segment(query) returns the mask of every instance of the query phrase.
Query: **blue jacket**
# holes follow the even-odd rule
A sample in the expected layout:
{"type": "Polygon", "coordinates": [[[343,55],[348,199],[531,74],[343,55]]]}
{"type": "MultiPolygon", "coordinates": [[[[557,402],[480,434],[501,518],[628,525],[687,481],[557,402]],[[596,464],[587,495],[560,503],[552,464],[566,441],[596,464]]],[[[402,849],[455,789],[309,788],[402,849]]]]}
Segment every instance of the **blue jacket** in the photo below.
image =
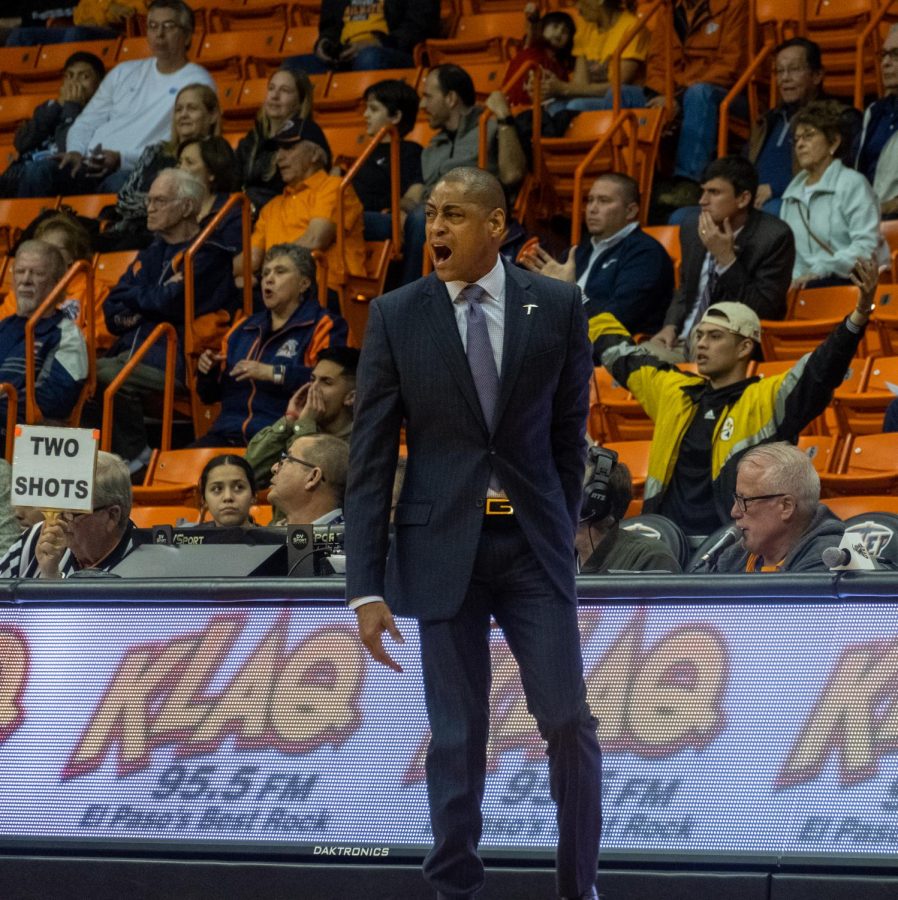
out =
{"type": "MultiPolygon", "coordinates": [[[[75,323],[60,311],[38,321],[34,332],[36,384],[36,400],[42,415],[50,419],[66,419],[71,413],[88,372],[87,350],[83,336],[75,323]]],[[[0,320],[0,382],[10,382],[18,391],[18,421],[24,421],[25,411],[25,329],[27,317],[13,315],[0,320]]],[[[6,401],[4,396],[0,401],[0,412],[4,417],[0,422],[0,428],[5,422],[6,401]]]]}
{"type": "MultiPolygon", "coordinates": [[[[653,334],[661,328],[672,297],[674,286],[673,264],[667,252],[660,243],[637,227],[632,233],[598,257],[590,270],[584,291],[587,317],[591,319],[602,312],[610,312],[632,333],[643,332],[653,334]]],[[[593,246],[588,233],[575,250],[575,270],[578,280],[588,265],[593,246]]]]}
{"type": "MultiPolygon", "coordinates": [[[[126,352],[131,356],[160,322],[169,322],[175,325],[178,337],[177,381],[184,383],[185,366],[183,354],[184,320],[184,281],[171,279],[183,272],[183,256],[193,241],[170,244],[157,237],[150,246],[141,251],[132,265],[110,292],[102,306],[108,330],[119,338],[108,353],[111,357],[126,352]]],[[[236,293],[232,271],[232,249],[210,239],[200,248],[194,259],[195,282],[197,286],[195,315],[200,316],[220,310],[232,311],[235,305],[236,293]]],[[[165,343],[159,341],[143,360],[144,364],[161,369],[165,368],[165,343]]]]}
{"type": "Polygon", "coordinates": [[[270,311],[265,310],[246,319],[229,337],[225,365],[198,379],[197,390],[204,403],[222,402],[221,411],[209,433],[236,439],[245,444],[262,428],[271,425],[283,415],[290,397],[299,387],[308,382],[319,352],[329,346],[346,346],[347,326],[345,320],[324,310],[313,297],[308,297],[299,305],[290,318],[279,330],[272,332],[270,311]],[[284,384],[252,379],[238,381],[229,374],[239,360],[256,360],[266,364],[284,366],[284,384]]]}

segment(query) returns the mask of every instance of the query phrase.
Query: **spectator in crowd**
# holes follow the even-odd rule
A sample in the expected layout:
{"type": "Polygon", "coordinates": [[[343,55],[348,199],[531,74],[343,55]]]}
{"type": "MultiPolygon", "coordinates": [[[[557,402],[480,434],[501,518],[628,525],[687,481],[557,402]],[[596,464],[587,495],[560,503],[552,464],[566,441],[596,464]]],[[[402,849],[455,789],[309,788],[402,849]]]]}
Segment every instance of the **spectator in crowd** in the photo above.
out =
{"type": "MultiPolygon", "coordinates": [[[[419,106],[419,97],[411,86],[400,80],[388,79],[369,86],[364,95],[366,106],[364,113],[367,135],[372,137],[387,124],[394,125],[399,134],[399,177],[400,215],[403,221],[408,210],[415,207],[413,186],[422,183],[421,155],[423,150],[420,144],[405,139],[414,126],[419,106]]],[[[356,173],[352,183],[364,210],[364,231],[366,240],[386,240],[392,236],[390,145],[392,138],[389,134],[377,147],[356,173]]]]}
{"type": "MultiPolygon", "coordinates": [[[[776,82],[781,101],[778,106],[764,113],[753,125],[745,152],[748,158],[757,168],[760,183],[755,197],[755,207],[778,216],[782,194],[799,169],[793,146],[791,122],[795,113],[809,102],[822,98],[824,72],[819,44],[806,38],[796,37],[783,42],[776,49],[775,66],[776,82]]],[[[846,137],[845,146],[851,148],[860,127],[860,116],[853,107],[842,106],[842,126],[846,137]]]]}
{"type": "MultiPolygon", "coordinates": [[[[531,63],[539,64],[539,72],[549,73],[561,82],[568,82],[574,70],[575,64],[573,53],[576,25],[572,17],[566,12],[552,11],[540,16],[537,5],[529,2],[525,7],[528,26],[524,47],[510,60],[503,80],[508,85],[520,69],[531,63]]],[[[533,71],[507,90],[506,99],[513,106],[532,104],[532,85],[533,71]]]]}
{"type": "Polygon", "coordinates": [[[271,486],[268,497],[270,503],[281,511],[283,517],[274,524],[288,525],[303,524],[334,525],[343,523],[342,509],[348,470],[349,450],[347,442],[329,434],[319,433],[296,437],[272,469],[271,486]]]}
{"type": "Polygon", "coordinates": [[[313,53],[288,58],[285,65],[312,73],[321,73],[333,70],[350,70],[361,71],[396,68],[410,68],[415,66],[413,54],[415,47],[428,38],[438,36],[440,24],[440,0],[364,0],[358,3],[347,0],[334,0],[322,5],[318,36],[313,53]]]}
{"type": "Polygon", "coordinates": [[[16,517],[14,508],[10,505],[11,491],[11,465],[5,458],[0,457],[0,554],[5,555],[9,548],[19,539],[22,530],[16,517]]]}
{"type": "Polygon", "coordinates": [[[19,197],[36,197],[91,193],[117,193],[124,184],[143,150],[149,145],[165,139],[171,128],[172,95],[185,86],[196,83],[205,84],[214,90],[214,81],[204,68],[186,59],[194,27],[194,14],[182,0],[151,0],[147,17],[147,37],[151,53],[150,58],[121,62],[111,70],[69,130],[66,141],[66,151],[61,160],[52,158],[30,161],[20,179],[19,197]]]}
{"type": "Polygon", "coordinates": [[[146,147],[139,157],[127,180],[119,192],[115,206],[109,212],[111,223],[99,238],[99,249],[104,252],[145,248],[154,238],[146,226],[146,202],[148,189],[159,172],[176,164],[178,148],[185,142],[205,138],[220,132],[220,108],[215,90],[204,84],[191,84],[181,89],[176,96],[170,137],[146,147]]]}
{"type": "Polygon", "coordinates": [[[881,72],[884,91],[884,96],[867,108],[863,120],[863,128],[856,164],[857,170],[866,176],[879,200],[882,218],[893,218],[898,217],[898,141],[895,134],[898,129],[898,24],[892,25],[883,43],[881,55],[881,72]]]}
{"type": "MultiPolygon", "coordinates": [[[[313,116],[312,104],[314,88],[307,75],[302,71],[282,68],[274,72],[269,79],[265,100],[250,131],[240,140],[236,148],[239,176],[244,191],[249,196],[256,215],[265,204],[283,191],[285,185],[276,164],[277,145],[273,139],[287,121],[310,120],[313,116]]],[[[327,143],[322,133],[317,129],[326,147],[327,143]]],[[[328,148],[328,161],[331,156],[328,148]]]]}
{"type": "MultiPolygon", "coordinates": [[[[208,225],[234,192],[239,189],[235,154],[227,140],[218,135],[202,139],[185,141],[177,148],[177,167],[191,174],[202,184],[204,191],[198,215],[198,223],[201,230],[208,225]]],[[[216,234],[219,241],[226,246],[234,248],[235,253],[243,250],[242,217],[240,207],[234,207],[217,227],[216,234]]]]}
{"type": "Polygon", "coordinates": [[[255,526],[250,511],[256,499],[256,485],[252,468],[241,456],[230,454],[223,454],[213,458],[204,466],[199,480],[200,508],[204,519],[207,512],[214,526],[247,528],[255,526]]]}
{"type": "Polygon", "coordinates": [[[755,446],[745,453],[739,461],[731,514],[733,522],[742,533],[742,541],[722,552],[714,569],[717,573],[762,572],[827,572],[829,567],[822,561],[822,552],[829,547],[838,547],[845,530],[845,523],[820,502],[820,479],[809,456],[796,447],[784,441],[755,446]]]}
{"type": "Polygon", "coordinates": [[[749,362],[757,353],[762,329],[756,313],[742,303],[723,302],[710,305],[695,330],[695,357],[698,375],[684,373],[646,352],[639,352],[618,321],[606,313],[590,322],[590,336],[595,342],[595,356],[622,386],[630,390],[656,425],[649,456],[643,511],[665,514],[690,535],[708,534],[728,520],[736,476],[735,467],[742,453],[753,445],[779,440],[795,442],[803,429],[825,409],[855,355],[870,315],[878,276],[877,264],[870,260],[858,260],[854,279],[861,289],[855,309],[814,352],[801,358],[789,371],[763,378],[746,376],[749,362]]]}
{"type": "MultiPolygon", "coordinates": [[[[479,158],[479,119],[484,109],[476,104],[476,93],[470,74],[455,64],[444,64],[431,68],[424,82],[420,107],[427,112],[429,125],[438,131],[421,154],[423,182],[410,190],[404,234],[404,263],[403,282],[407,283],[420,277],[422,271],[425,221],[424,204],[437,182],[451,169],[464,166],[476,166],[479,158]]],[[[489,95],[485,105],[494,114],[487,122],[488,157],[487,168],[496,175],[507,193],[520,183],[526,172],[526,159],[507,100],[499,90],[489,95]]]]}
{"type": "Polygon", "coordinates": [[[586,474],[586,487],[580,524],[575,539],[581,574],[604,574],[615,571],[656,571],[676,573],[681,571],[680,565],[662,541],[619,527],[632,498],[632,481],[628,466],[617,461],[617,453],[603,448],[591,447],[586,474]],[[590,490],[595,484],[599,470],[599,489],[593,497],[590,490]],[[602,468],[611,470],[602,475],[602,468]]]}
{"type": "Polygon", "coordinates": [[[565,263],[557,262],[539,246],[523,260],[523,264],[532,271],[570,283],[577,282],[583,293],[588,319],[604,311],[614,314],[630,332],[655,332],[661,327],[673,293],[674,275],[671,259],[661,244],[639,228],[640,193],[637,183],[629,176],[618,173],[607,173],[596,179],[588,194],[585,217],[587,233],[577,248],[569,249],[565,263]]]}
{"type": "Polygon", "coordinates": [[[64,66],[63,78],[57,99],[49,99],[36,108],[31,119],[21,124],[15,132],[14,143],[18,156],[0,176],[0,197],[18,197],[20,178],[27,165],[34,160],[54,157],[65,152],[67,134],[74,121],[94,94],[105,76],[105,66],[99,58],[91,53],[80,51],[69,56],[64,66]]]}
{"type": "Polygon", "coordinates": [[[712,162],[703,173],[700,213],[680,225],[681,263],[681,283],[666,314],[663,327],[652,339],[652,353],[672,361],[682,361],[689,356],[688,336],[710,305],[722,301],[737,301],[750,307],[761,319],[781,319],[785,317],[787,293],[792,275],[795,247],[791,230],[775,217],[755,209],[754,198],[759,184],[753,164],[741,157],[727,156],[712,162]]]}
{"type": "Polygon", "coordinates": [[[898,397],[890,402],[886,410],[883,425],[883,432],[891,433],[892,432],[898,432],[898,397]]]}
{"type": "Polygon", "coordinates": [[[265,309],[243,321],[228,338],[226,356],[206,349],[198,361],[198,391],[204,403],[221,402],[221,411],[208,433],[198,440],[194,446],[244,446],[260,429],[275,423],[293,393],[308,382],[319,353],[326,348],[345,344],[347,329],[345,321],[321,308],[314,290],[315,263],[308,248],[286,243],[273,246],[266,253],[260,276],[262,298],[265,309]]]}
{"type": "MultiPolygon", "coordinates": [[[[178,331],[177,382],[183,385],[185,378],[185,361],[183,353],[184,307],[185,286],[183,268],[184,254],[199,232],[197,217],[204,188],[192,175],[177,169],[166,169],[157,176],[150,188],[147,199],[147,226],[156,236],[150,246],[140,252],[134,263],[110,292],[102,307],[107,327],[118,339],[107,356],[97,361],[98,386],[104,388],[110,384],[159,322],[172,322],[178,331]]],[[[112,444],[135,474],[145,466],[150,456],[143,410],[143,398],[161,394],[165,383],[165,343],[157,342],[116,395],[112,444]]],[[[195,316],[221,317],[233,307],[234,291],[230,267],[232,250],[210,237],[194,255],[194,281],[197,286],[195,316]]],[[[100,417],[94,410],[94,425],[100,417]]]]}
{"type": "Polygon", "coordinates": [[[11,547],[0,562],[0,578],[66,578],[79,571],[87,569],[110,571],[134,548],[133,525],[129,518],[132,504],[131,482],[127,466],[118,456],[102,451],[98,451],[91,513],[65,512],[50,516],[34,525],[11,547]]]}
{"type": "MultiPolygon", "coordinates": [[[[554,112],[562,108],[575,111],[611,109],[613,105],[611,59],[626,34],[638,23],[634,0],[579,0],[578,7],[582,22],[575,34],[573,52],[576,61],[573,74],[569,81],[562,80],[549,70],[543,77],[543,98],[556,100],[548,109],[554,112]]],[[[646,103],[644,90],[634,82],[643,74],[647,55],[647,32],[643,31],[632,40],[623,51],[621,63],[621,102],[623,107],[644,107],[646,103]]]]}
{"type": "Polygon", "coordinates": [[[269,483],[272,467],[295,438],[304,434],[325,433],[338,437],[348,442],[351,434],[359,352],[356,348],[344,346],[330,346],[320,351],[308,383],[299,388],[290,399],[285,415],[269,426],[260,429],[248,444],[245,457],[255,473],[257,484],[264,487],[269,483]]]}
{"type": "MultiPolygon", "coordinates": [[[[745,68],[749,6],[742,0],[720,0],[712,4],[696,0],[673,0],[673,48],[674,108],[667,111],[671,119],[680,121],[674,175],[697,181],[716,152],[719,105],[745,68]]],[[[656,27],[653,31],[647,61],[646,92],[649,107],[665,107],[665,95],[667,47],[667,29],[656,27]]]]}
{"type": "MultiPolygon", "coordinates": [[[[337,292],[343,281],[345,267],[352,275],[363,275],[365,271],[365,253],[361,204],[352,188],[347,189],[343,197],[345,266],[337,248],[337,204],[339,199],[340,177],[328,174],[329,149],[320,129],[312,120],[289,120],[274,138],[278,145],[277,165],[285,185],[284,192],[264,207],[256,223],[251,240],[252,270],[258,272],[268,248],[288,242],[312,250],[319,250],[326,256],[328,287],[337,292]]],[[[242,284],[242,253],[233,262],[234,277],[242,284]]]]}
{"type": "MultiPolygon", "coordinates": [[[[11,29],[6,39],[6,46],[31,46],[103,39],[119,37],[126,19],[136,12],[146,13],[146,0],[80,0],[72,12],[74,24],[48,26],[46,22],[60,16],[61,9],[58,0],[5,0],[0,21],[0,43],[4,29],[11,29]]],[[[71,7],[62,7],[68,12],[71,7]]]]}
{"type": "MultiPolygon", "coordinates": [[[[34,238],[52,245],[58,249],[63,258],[66,271],[77,261],[92,262],[93,250],[90,234],[77,218],[65,212],[59,212],[41,220],[34,231],[34,238]]],[[[66,289],[65,298],[58,308],[77,322],[83,322],[87,303],[96,296],[89,291],[87,273],[81,272],[73,277],[66,289]]]]}
{"type": "MultiPolygon", "coordinates": [[[[62,255],[54,246],[43,241],[29,240],[19,244],[13,263],[13,288],[16,304],[16,313],[0,320],[0,382],[10,383],[18,391],[18,421],[25,421],[26,352],[25,331],[27,321],[49,295],[66,270],[62,255]]],[[[44,314],[34,329],[34,347],[35,399],[45,422],[67,420],[73,411],[88,373],[87,349],[83,335],[74,322],[58,306],[44,314]]],[[[4,395],[0,409],[0,434],[5,434],[7,400],[4,395]]]]}
{"type": "Polygon", "coordinates": [[[801,170],[790,183],[783,196],[781,217],[794,232],[796,252],[792,284],[794,288],[850,284],[855,260],[875,255],[881,265],[888,263],[887,249],[880,235],[879,202],[866,178],[858,172],[845,166],[837,157],[837,152],[845,139],[842,129],[842,107],[837,101],[813,101],[795,114],[792,124],[796,156],[801,170]]]}

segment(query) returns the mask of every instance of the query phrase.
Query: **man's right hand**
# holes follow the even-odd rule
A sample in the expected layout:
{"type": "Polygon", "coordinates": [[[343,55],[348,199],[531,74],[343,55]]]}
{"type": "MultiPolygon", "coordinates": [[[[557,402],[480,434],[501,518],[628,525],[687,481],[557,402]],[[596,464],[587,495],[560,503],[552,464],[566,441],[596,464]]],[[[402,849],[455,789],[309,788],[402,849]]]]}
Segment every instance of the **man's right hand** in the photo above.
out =
{"type": "Polygon", "coordinates": [[[220,364],[224,359],[223,355],[215,352],[210,349],[205,349],[197,361],[198,372],[206,376],[215,366],[220,364]]]}
{"type": "Polygon", "coordinates": [[[522,264],[531,271],[554,279],[571,283],[575,282],[575,265],[573,247],[569,250],[566,261],[562,263],[557,261],[541,247],[537,245],[521,259],[522,264]]]}
{"type": "Polygon", "coordinates": [[[404,644],[404,639],[396,626],[391,613],[385,601],[373,601],[362,605],[356,609],[358,631],[360,639],[375,661],[397,672],[403,672],[402,667],[388,654],[383,645],[381,636],[386,631],[398,644],[404,644]]]}
{"type": "Polygon", "coordinates": [[[35,548],[35,555],[42,577],[47,578],[61,578],[59,564],[68,547],[68,535],[70,528],[65,519],[59,515],[48,515],[42,526],[40,535],[35,548]]]}
{"type": "Polygon", "coordinates": [[[71,175],[73,176],[78,172],[82,165],[83,159],[83,155],[76,151],[67,151],[61,158],[58,169],[63,170],[67,168],[71,168],[71,175]]]}
{"type": "Polygon", "coordinates": [[[670,349],[674,349],[678,344],[678,336],[676,327],[672,325],[665,325],[658,333],[653,336],[652,341],[656,342],[670,349]]]}

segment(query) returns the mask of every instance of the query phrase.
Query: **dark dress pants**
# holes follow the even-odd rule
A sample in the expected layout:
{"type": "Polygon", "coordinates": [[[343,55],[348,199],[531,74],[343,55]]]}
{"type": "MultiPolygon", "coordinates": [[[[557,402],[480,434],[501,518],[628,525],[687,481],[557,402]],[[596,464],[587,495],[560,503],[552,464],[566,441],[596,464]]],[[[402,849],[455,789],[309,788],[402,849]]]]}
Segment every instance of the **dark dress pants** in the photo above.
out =
{"type": "Polygon", "coordinates": [[[513,518],[487,519],[480,540],[473,576],[462,608],[452,620],[419,623],[426,703],[432,735],[425,763],[434,846],[424,863],[424,875],[443,898],[472,897],[483,883],[485,871],[476,851],[482,828],[481,804],[484,793],[490,693],[490,615],[496,619],[518,664],[528,706],[547,745],[551,794],[557,806],[558,842],[556,862],[559,895],[578,896],[595,884],[601,826],[601,757],[594,720],[586,703],[576,604],[560,595],[534,558],[526,539],[513,518]]]}

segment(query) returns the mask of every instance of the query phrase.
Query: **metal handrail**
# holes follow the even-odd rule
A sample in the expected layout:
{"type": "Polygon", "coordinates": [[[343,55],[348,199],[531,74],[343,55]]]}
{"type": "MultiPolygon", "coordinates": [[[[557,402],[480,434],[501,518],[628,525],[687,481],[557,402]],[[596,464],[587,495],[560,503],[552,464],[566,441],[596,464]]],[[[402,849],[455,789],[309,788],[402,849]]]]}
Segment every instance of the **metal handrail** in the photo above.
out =
{"type": "Polygon", "coordinates": [[[338,191],[338,197],[336,221],[336,238],[337,256],[342,261],[344,277],[348,275],[349,270],[345,254],[345,215],[343,202],[345,194],[362,165],[368,160],[380,143],[390,136],[390,182],[391,219],[393,258],[398,257],[401,244],[400,213],[400,135],[394,124],[387,124],[378,131],[349,169],[342,179],[338,191]]]}
{"type": "Polygon", "coordinates": [[[664,41],[665,53],[665,88],[664,93],[668,115],[673,108],[674,87],[673,78],[672,6],[664,0],[655,0],[641,14],[639,21],[624,35],[612,54],[609,70],[612,94],[612,111],[616,114],[621,110],[621,69],[623,53],[637,35],[647,28],[652,18],[661,10],[666,10],[667,14],[662,17],[662,26],[666,31],[666,37],[664,41]]]}
{"type": "Polygon", "coordinates": [[[17,414],[18,394],[15,387],[11,384],[7,382],[0,382],[0,393],[6,394],[7,402],[6,427],[5,456],[8,462],[12,462],[15,434],[17,414]]]}
{"type": "Polygon", "coordinates": [[[112,428],[114,416],[114,398],[131,373],[160,338],[164,336],[166,340],[165,380],[163,390],[163,411],[160,450],[165,451],[171,449],[171,437],[174,407],[175,369],[178,349],[177,334],[173,324],[161,321],[152,331],[104,391],[101,443],[100,449],[110,452],[112,443],[112,428]]]}
{"type": "MultiPolygon", "coordinates": [[[[761,66],[775,50],[775,43],[768,41],[764,45],[759,53],[727,94],[721,103],[719,109],[718,140],[718,157],[727,155],[729,120],[729,108],[733,101],[739,96],[761,66]]],[[[772,93],[775,87],[771,86],[772,93]]]]}
{"type": "MultiPolygon", "coordinates": [[[[855,80],[853,104],[859,111],[863,111],[864,89],[863,66],[864,62],[863,53],[866,42],[878,29],[880,24],[892,5],[891,0],[883,0],[883,3],[857,38],[855,53],[855,80]]],[[[875,62],[878,84],[881,85],[881,64],[878,58],[875,62]]]]}
{"type": "Polygon", "coordinates": [[[41,318],[55,306],[64,295],[66,289],[77,274],[84,272],[88,280],[88,294],[85,313],[88,329],[88,378],[82,389],[75,409],[80,407],[88,393],[93,393],[96,383],[94,336],[94,303],[93,270],[89,262],[85,260],[79,260],[74,263],[37,308],[29,317],[25,326],[25,416],[26,424],[37,424],[43,417],[36,400],[36,384],[34,330],[41,318]]]}

